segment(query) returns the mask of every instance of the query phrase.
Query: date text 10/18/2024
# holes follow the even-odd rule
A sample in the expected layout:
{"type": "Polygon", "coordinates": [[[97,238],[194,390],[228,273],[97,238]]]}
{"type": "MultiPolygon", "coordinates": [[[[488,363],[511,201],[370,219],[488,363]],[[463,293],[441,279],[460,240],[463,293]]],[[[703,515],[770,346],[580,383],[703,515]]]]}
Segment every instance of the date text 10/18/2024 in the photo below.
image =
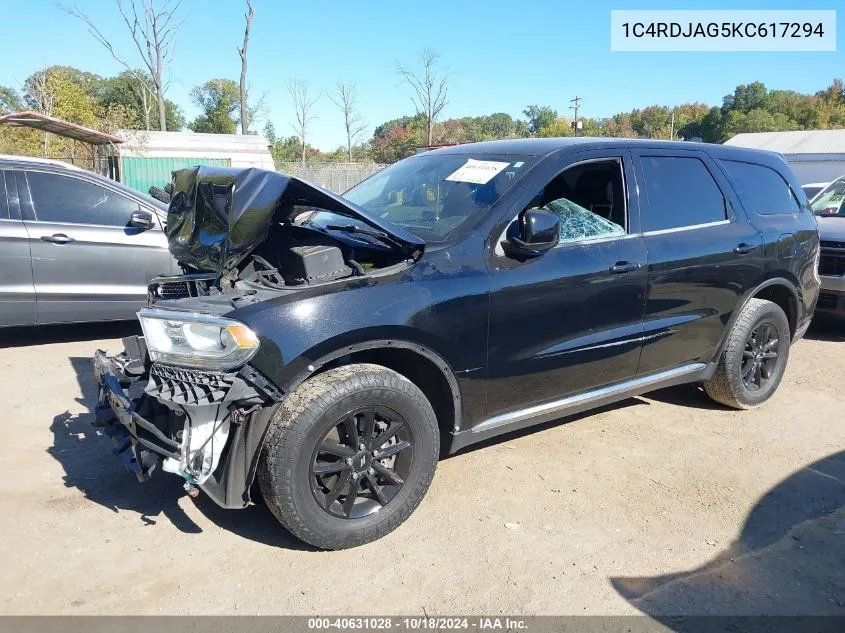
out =
{"type": "Polygon", "coordinates": [[[470,618],[464,617],[423,617],[394,618],[388,617],[355,617],[343,618],[317,617],[308,619],[308,630],[330,630],[334,629],[343,630],[436,630],[500,630],[504,631],[527,630],[527,624],[525,619],[505,617],[490,617],[482,616],[470,618]]]}

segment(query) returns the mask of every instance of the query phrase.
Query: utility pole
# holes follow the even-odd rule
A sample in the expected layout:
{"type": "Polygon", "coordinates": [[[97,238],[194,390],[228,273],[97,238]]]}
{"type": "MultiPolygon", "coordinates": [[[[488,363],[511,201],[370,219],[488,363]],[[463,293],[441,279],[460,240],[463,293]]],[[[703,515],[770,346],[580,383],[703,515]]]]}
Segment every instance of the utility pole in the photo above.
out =
{"type": "Polygon", "coordinates": [[[675,116],[674,109],[673,109],[671,114],[670,135],[670,140],[674,140],[674,124],[675,116]]]}
{"type": "Polygon", "coordinates": [[[569,102],[575,104],[569,108],[574,110],[574,120],[572,124],[575,131],[575,136],[578,136],[579,127],[580,122],[578,116],[580,105],[581,98],[578,95],[569,102]]]}

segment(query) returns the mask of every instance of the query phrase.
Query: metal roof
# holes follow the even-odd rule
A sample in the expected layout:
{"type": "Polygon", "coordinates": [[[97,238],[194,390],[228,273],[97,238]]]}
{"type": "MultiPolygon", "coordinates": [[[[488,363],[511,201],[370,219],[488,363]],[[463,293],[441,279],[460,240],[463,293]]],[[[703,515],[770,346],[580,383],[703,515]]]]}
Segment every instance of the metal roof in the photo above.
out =
{"type": "Polygon", "coordinates": [[[17,126],[24,126],[75,139],[93,145],[99,145],[118,144],[124,141],[119,137],[33,111],[24,111],[0,116],[0,124],[4,123],[17,126]]]}
{"type": "Polygon", "coordinates": [[[750,133],[741,133],[726,141],[726,145],[768,150],[786,155],[805,154],[845,154],[845,128],[835,130],[820,130],[750,133]]]}

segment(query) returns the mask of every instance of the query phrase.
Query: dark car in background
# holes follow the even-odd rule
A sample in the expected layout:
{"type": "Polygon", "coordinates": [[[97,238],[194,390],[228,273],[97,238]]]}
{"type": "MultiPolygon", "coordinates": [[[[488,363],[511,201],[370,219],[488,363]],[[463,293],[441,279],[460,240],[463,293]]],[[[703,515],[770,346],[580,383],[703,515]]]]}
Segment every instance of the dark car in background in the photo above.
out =
{"type": "Polygon", "coordinates": [[[821,253],[819,272],[821,280],[821,289],[816,312],[822,315],[845,318],[845,176],[831,183],[812,200],[811,207],[817,216],[820,237],[821,253]]]}
{"type": "Polygon", "coordinates": [[[438,457],[495,436],[675,384],[699,382],[714,400],[739,410],[760,405],[773,395],[784,373],[791,345],[807,330],[817,300],[819,243],[816,222],[796,179],[782,158],[772,153],[706,144],[578,138],[514,140],[463,145],[422,153],[391,166],[339,196],[278,173],[203,167],[176,172],[166,227],[171,251],[188,274],[152,282],[149,305],[138,313],[145,336],[125,339],[126,351],[112,358],[99,351],[93,361],[102,396],[96,419],[114,437],[118,454],[142,482],[158,468],[179,475],[190,494],[203,491],[224,508],[248,506],[254,477],[271,512],[296,536],[320,548],[348,548],[379,538],[399,526],[419,504],[431,482],[438,457]],[[131,399],[130,388],[140,381],[144,394],[131,399]]]}
{"type": "Polygon", "coordinates": [[[148,282],[155,276],[180,271],[169,252],[163,229],[167,206],[160,202],[104,177],[62,162],[0,155],[0,326],[135,319],[137,310],[145,305],[148,282]]]}

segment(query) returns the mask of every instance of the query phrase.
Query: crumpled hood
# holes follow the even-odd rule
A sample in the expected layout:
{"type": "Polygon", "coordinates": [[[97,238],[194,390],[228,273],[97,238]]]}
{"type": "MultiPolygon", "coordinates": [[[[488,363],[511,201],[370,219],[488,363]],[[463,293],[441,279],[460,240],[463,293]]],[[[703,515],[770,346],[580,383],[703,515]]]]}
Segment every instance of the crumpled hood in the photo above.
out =
{"type": "Polygon", "coordinates": [[[424,246],[424,241],[384,220],[370,215],[363,209],[339,196],[292,176],[255,168],[226,168],[202,166],[175,171],[173,177],[174,189],[168,212],[165,232],[168,239],[170,251],[179,263],[196,270],[223,273],[234,268],[267,238],[272,223],[290,220],[295,207],[316,207],[362,220],[376,229],[389,235],[398,247],[410,255],[424,246]]]}
{"type": "Polygon", "coordinates": [[[817,220],[820,240],[825,241],[834,241],[845,242],[845,217],[831,217],[817,216],[817,220]]]}

